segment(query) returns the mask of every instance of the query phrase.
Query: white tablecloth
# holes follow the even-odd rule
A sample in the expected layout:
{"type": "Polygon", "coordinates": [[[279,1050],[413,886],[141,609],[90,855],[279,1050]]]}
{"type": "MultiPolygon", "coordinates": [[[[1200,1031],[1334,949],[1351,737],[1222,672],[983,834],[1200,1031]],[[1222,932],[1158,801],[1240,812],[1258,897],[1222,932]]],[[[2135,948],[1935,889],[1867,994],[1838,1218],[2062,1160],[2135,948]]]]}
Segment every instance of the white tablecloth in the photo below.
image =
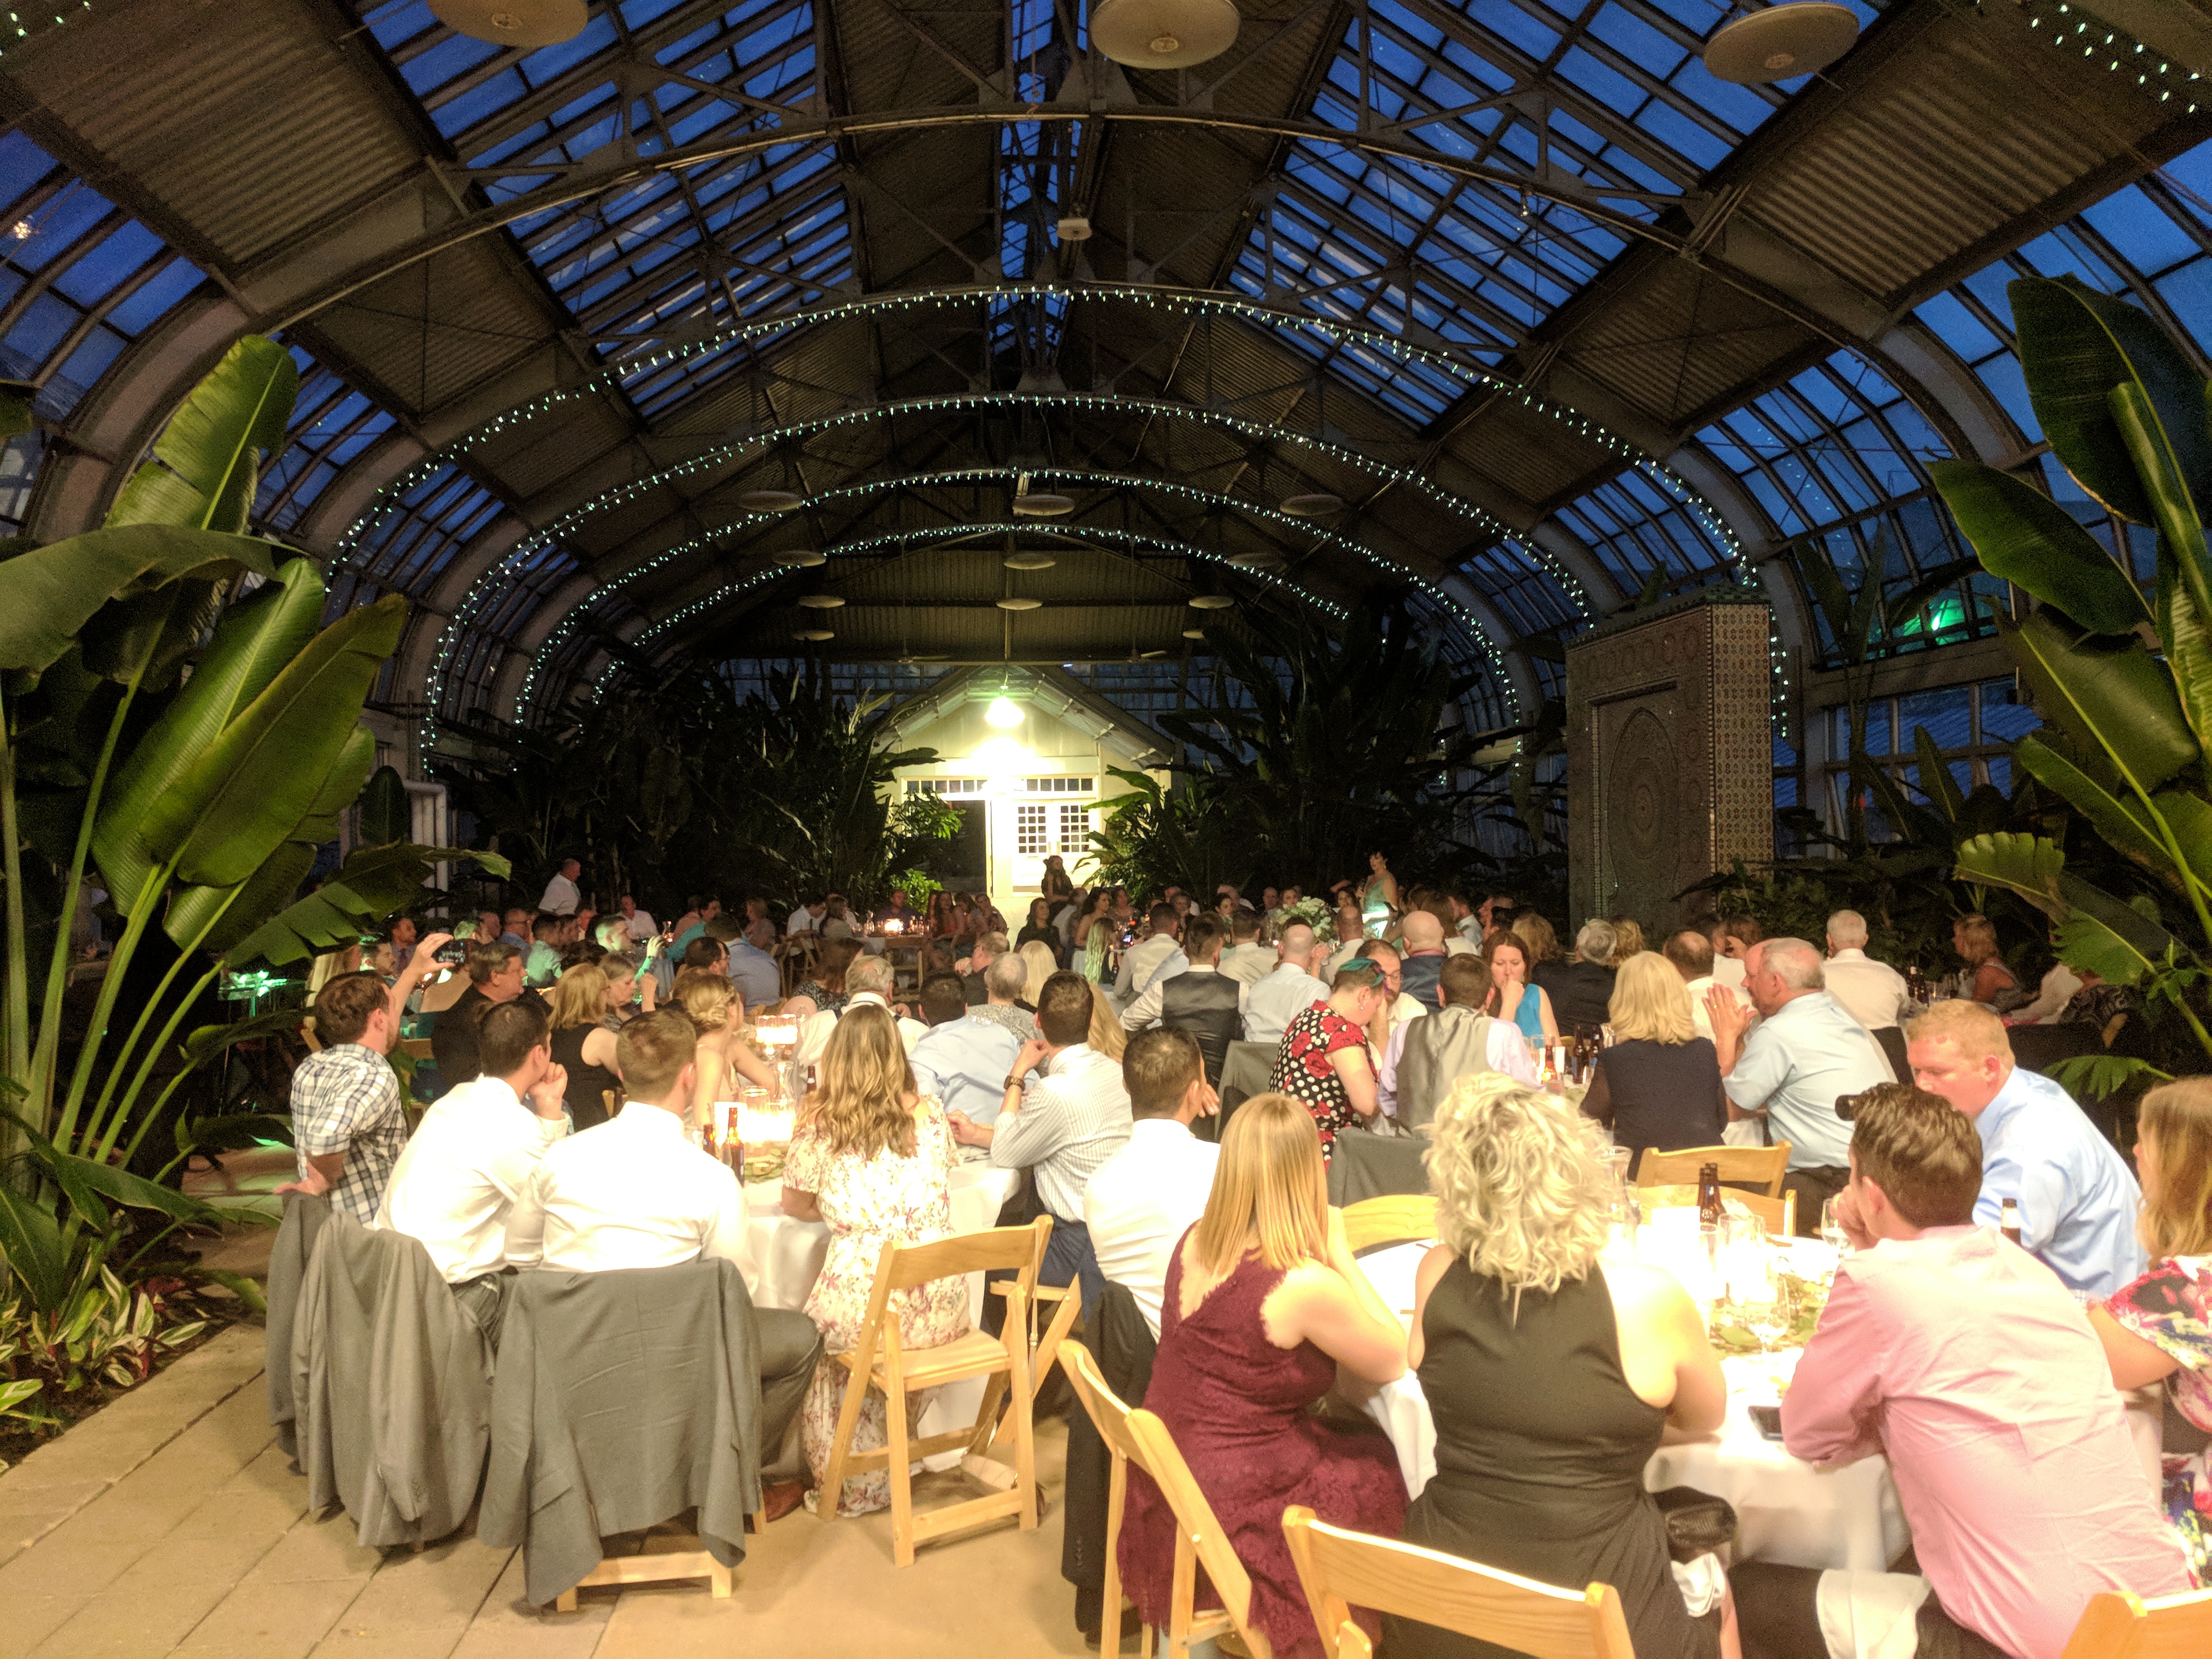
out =
{"type": "MultiPolygon", "coordinates": [[[[1760,1437],[1747,1414],[1751,1405],[1777,1403],[1775,1380],[1795,1366],[1795,1352],[1724,1359],[1730,1389],[1727,1419],[1720,1433],[1680,1445],[1661,1447],[1646,1465],[1644,1481],[1650,1491],[1684,1485],[1725,1498],[1735,1508],[1741,1525],[1735,1558],[1810,1567],[1881,1571],[1903,1550],[1910,1536],[1886,1459],[1876,1455],[1837,1469],[1818,1469],[1760,1437]]],[[[1417,1378],[1410,1373],[1364,1399],[1365,1410],[1385,1429],[1398,1453],[1410,1495],[1418,1495],[1435,1473],[1435,1429],[1417,1378]]],[[[1427,1245],[1408,1244],[1367,1255],[1360,1263],[1388,1304],[1410,1324],[1415,1273],[1427,1245]]]]}
{"type": "MultiPolygon", "coordinates": [[[[827,1223],[794,1220],[781,1214],[780,1183],[764,1182],[746,1186],[748,1275],[757,1285],[753,1300],[757,1306],[800,1310],[824,1262],[831,1233],[827,1223]]],[[[953,1231],[962,1233],[989,1229],[1018,1184],[1020,1172],[963,1162],[952,1170],[950,1187],[953,1231]]],[[[920,1432],[927,1435],[973,1423],[987,1379],[978,1378],[940,1386],[920,1419],[920,1432]]],[[[969,1274],[969,1304],[971,1323],[980,1329],[984,1300],[984,1274],[969,1274]]],[[[956,1450],[926,1460],[933,1470],[957,1466],[962,1455],[956,1450]]]]}

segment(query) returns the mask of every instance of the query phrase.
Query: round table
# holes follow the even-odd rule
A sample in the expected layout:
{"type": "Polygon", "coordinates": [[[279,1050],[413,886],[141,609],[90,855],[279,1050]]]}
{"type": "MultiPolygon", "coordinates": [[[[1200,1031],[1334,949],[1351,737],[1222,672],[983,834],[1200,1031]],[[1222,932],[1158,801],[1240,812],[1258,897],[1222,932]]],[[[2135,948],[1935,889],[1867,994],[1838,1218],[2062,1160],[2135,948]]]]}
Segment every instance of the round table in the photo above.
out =
{"type": "MultiPolygon", "coordinates": [[[[756,1306],[801,1310],[826,1258],[831,1230],[825,1222],[796,1220],[781,1214],[780,1182],[750,1183],[744,1188],[747,1215],[745,1271],[756,1306]]],[[[962,1163],[952,1170],[950,1184],[952,1229],[955,1234],[988,1230],[1019,1184],[1019,1172],[981,1163],[962,1163]]],[[[972,1424],[988,1379],[979,1377],[939,1386],[920,1419],[920,1433],[927,1435],[972,1424]]],[[[980,1330],[984,1302],[983,1273],[968,1274],[970,1326],[980,1330]]],[[[937,1471],[957,1466],[963,1454],[957,1449],[926,1460],[927,1467],[937,1471]]]]}
{"type": "MultiPolygon", "coordinates": [[[[1808,1567],[1881,1571],[1904,1550],[1910,1536],[1886,1458],[1876,1455],[1839,1468],[1822,1468],[1790,1455],[1780,1444],[1760,1437],[1747,1413],[1753,1405],[1772,1405],[1797,1359],[1796,1351],[1723,1358],[1729,1394],[1726,1420],[1719,1432],[1657,1449],[1643,1472],[1648,1491],[1685,1485],[1726,1499],[1735,1508],[1740,1528],[1735,1558],[1808,1567]]],[[[1418,1496],[1435,1473],[1435,1429],[1417,1377],[1410,1372],[1396,1382],[1355,1395],[1394,1442],[1410,1495],[1418,1496]]],[[[1362,1257],[1361,1265],[1388,1304],[1410,1322],[1415,1274],[1428,1244],[1413,1243],[1362,1257]]]]}

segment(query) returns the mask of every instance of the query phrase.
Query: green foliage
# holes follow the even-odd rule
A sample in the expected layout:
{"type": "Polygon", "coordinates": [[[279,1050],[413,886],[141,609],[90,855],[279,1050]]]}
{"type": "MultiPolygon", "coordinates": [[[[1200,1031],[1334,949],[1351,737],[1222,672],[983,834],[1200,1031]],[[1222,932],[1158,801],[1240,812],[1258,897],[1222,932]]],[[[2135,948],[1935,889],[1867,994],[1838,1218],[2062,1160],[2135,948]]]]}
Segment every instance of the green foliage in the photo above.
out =
{"type": "Polygon", "coordinates": [[[1091,840],[1097,883],[1126,886],[1140,897],[1160,895],[1171,884],[1193,894],[1211,894],[1224,880],[1241,886],[1251,877],[1251,843],[1232,833],[1230,791],[1222,780],[1206,773],[1192,777],[1183,788],[1169,793],[1146,773],[1109,768],[1109,773],[1128,790],[1111,803],[1091,840]]]}
{"type": "Polygon", "coordinates": [[[2039,784],[2081,815],[2121,864],[2116,881],[2092,882],[2069,870],[2068,851],[2049,836],[1979,835],[1960,847],[1959,876],[2014,892],[2057,923],[2061,956],[2117,983],[2142,985],[2149,1005],[2185,1024],[2203,1054],[2212,1054],[2202,994],[2212,939],[2212,655],[2202,619],[2212,616],[2212,582],[2200,505],[2212,488],[2212,431],[2207,428],[2207,386],[2185,351],[2140,310],[2070,278],[2016,280],[2008,285],[2030,397],[2056,456],[2086,491],[2116,514],[2157,531],[2157,581],[2151,604],[2142,605],[2129,574],[2102,545],[2016,481],[1971,462],[1948,462],[1936,471],[1937,486],[1984,561],[2038,601],[2032,615],[2000,630],[2045,714],[2045,730],[2019,745],[2018,760],[2039,784]]]}
{"type": "Polygon", "coordinates": [[[88,1261],[58,1307],[26,1310],[21,1319],[19,1363],[37,1373],[58,1393],[70,1393],[95,1383],[128,1389],[148,1376],[161,1349],[184,1346],[205,1330],[204,1321],[178,1321],[169,1317],[161,1298],[148,1286],[127,1286],[107,1262],[88,1261]]]}

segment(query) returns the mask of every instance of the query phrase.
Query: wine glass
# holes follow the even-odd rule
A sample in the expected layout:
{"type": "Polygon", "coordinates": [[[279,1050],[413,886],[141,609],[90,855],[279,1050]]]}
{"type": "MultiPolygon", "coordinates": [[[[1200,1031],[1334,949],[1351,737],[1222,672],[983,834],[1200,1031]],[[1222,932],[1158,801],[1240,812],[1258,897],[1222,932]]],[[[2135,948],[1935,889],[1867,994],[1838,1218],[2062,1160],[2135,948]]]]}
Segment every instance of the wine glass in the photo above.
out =
{"type": "Polygon", "coordinates": [[[1823,1202],[1820,1222],[1820,1235],[1823,1242],[1835,1250],[1838,1258],[1850,1249],[1850,1239],[1837,1214],[1838,1197],[1831,1196],[1823,1202]]]}
{"type": "Polygon", "coordinates": [[[1759,1340],[1762,1354],[1772,1353],[1774,1343],[1788,1334],[1794,1323],[1796,1310],[1794,1287],[1776,1259],[1770,1256],[1763,1273],[1743,1285],[1738,1301],[1745,1328],[1759,1340]]]}

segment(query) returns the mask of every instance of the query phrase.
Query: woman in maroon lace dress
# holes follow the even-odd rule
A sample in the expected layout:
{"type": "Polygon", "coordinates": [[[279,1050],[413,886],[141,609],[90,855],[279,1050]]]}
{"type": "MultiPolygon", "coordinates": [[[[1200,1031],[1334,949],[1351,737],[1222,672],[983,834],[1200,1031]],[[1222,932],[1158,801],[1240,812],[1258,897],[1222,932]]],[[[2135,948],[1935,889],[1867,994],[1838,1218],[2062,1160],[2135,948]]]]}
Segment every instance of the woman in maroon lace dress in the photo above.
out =
{"type": "MultiPolygon", "coordinates": [[[[1338,1212],[1328,1206],[1318,1133],[1305,1107],[1287,1095],[1254,1096],[1230,1120],[1205,1215],[1181,1240],[1165,1279],[1160,1341],[1144,1405],[1164,1421],[1252,1581],[1251,1621],[1281,1659],[1324,1651],[1287,1550],[1280,1521],[1286,1504],[1305,1504],[1331,1523],[1389,1537],[1401,1532],[1407,1495],[1391,1443],[1378,1433],[1335,1431],[1306,1412],[1334,1383],[1339,1362],[1372,1382],[1395,1381],[1406,1369],[1406,1331],[1352,1259],[1338,1212]]],[[[1147,1624],[1167,1625],[1176,1528],[1172,1513],[1155,1484],[1133,1468],[1119,1553],[1122,1578],[1147,1624]]],[[[1201,1579],[1198,1606],[1219,1606],[1218,1598],[1201,1579]]]]}

